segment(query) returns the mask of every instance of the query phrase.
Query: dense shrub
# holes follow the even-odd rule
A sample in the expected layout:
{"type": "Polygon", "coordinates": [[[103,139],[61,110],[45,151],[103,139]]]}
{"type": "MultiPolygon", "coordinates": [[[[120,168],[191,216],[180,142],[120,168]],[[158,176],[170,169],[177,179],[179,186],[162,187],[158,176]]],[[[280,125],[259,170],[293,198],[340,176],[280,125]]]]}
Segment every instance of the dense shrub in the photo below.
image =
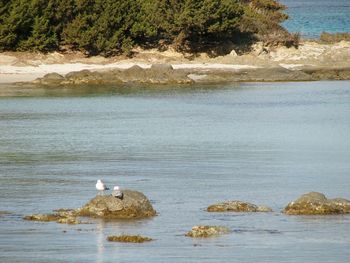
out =
{"type": "Polygon", "coordinates": [[[279,32],[283,32],[283,37],[290,37],[289,33],[281,27],[280,23],[288,18],[283,12],[285,7],[274,0],[130,0],[67,0],[63,1],[55,0],[0,0],[0,51],[11,50],[50,51],[64,47],[73,50],[80,50],[92,55],[97,54],[109,55],[121,53],[131,54],[132,48],[136,45],[144,47],[159,47],[171,45],[181,51],[187,51],[210,50],[227,42],[232,43],[250,43],[255,40],[265,40],[266,36],[279,32]]]}

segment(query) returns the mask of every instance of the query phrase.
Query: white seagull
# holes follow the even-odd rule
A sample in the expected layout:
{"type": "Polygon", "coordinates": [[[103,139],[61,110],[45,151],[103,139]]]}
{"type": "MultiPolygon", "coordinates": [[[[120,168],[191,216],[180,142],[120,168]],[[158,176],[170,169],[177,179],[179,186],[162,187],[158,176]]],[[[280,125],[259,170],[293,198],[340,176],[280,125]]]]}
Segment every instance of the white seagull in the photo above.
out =
{"type": "Polygon", "coordinates": [[[112,196],[117,197],[115,198],[123,199],[123,192],[121,191],[119,186],[114,186],[112,193],[112,196]]]}
{"type": "Polygon", "coordinates": [[[100,194],[102,190],[103,195],[105,190],[109,190],[108,186],[107,188],[106,186],[100,179],[98,181],[97,179],[96,188],[99,192],[100,194]]]}

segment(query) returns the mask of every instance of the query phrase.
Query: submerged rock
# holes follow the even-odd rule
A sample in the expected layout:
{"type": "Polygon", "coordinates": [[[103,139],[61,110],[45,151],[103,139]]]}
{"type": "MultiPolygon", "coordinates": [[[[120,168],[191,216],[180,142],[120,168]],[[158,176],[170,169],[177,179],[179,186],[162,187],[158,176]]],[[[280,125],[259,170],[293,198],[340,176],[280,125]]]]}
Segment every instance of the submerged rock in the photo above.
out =
{"type": "Polygon", "coordinates": [[[80,224],[82,223],[77,217],[75,210],[67,209],[61,209],[59,210],[55,210],[53,214],[35,214],[26,216],[22,219],[32,221],[48,222],[52,222],[54,221],[58,223],[65,224],[80,224]]]}
{"type": "Polygon", "coordinates": [[[60,217],[56,214],[34,214],[26,216],[22,219],[26,220],[33,221],[49,222],[53,221],[57,221],[60,217]]]}
{"type": "Polygon", "coordinates": [[[32,214],[34,215],[29,215],[24,217],[23,219],[26,220],[33,221],[48,222],[52,222],[54,221],[58,223],[65,224],[81,224],[82,222],[75,217],[66,217],[55,214],[32,214]]]}
{"type": "Polygon", "coordinates": [[[81,224],[82,222],[78,219],[75,217],[61,217],[63,218],[59,218],[56,222],[62,224],[81,224]]]}
{"type": "Polygon", "coordinates": [[[145,237],[138,235],[121,235],[119,236],[108,236],[107,239],[108,241],[113,242],[117,242],[134,243],[141,243],[148,242],[154,240],[151,238],[145,237]]]}
{"type": "Polygon", "coordinates": [[[145,195],[139,192],[130,190],[123,190],[124,195],[122,200],[114,197],[112,195],[104,196],[97,196],[91,200],[80,209],[77,211],[80,216],[86,216],[106,218],[115,219],[121,219],[142,218],[155,216],[156,212],[153,208],[150,202],[145,195]]]}
{"type": "Polygon", "coordinates": [[[209,206],[207,209],[208,212],[272,212],[272,209],[268,207],[264,206],[258,206],[247,202],[237,201],[228,201],[209,206]]]}
{"type": "Polygon", "coordinates": [[[184,235],[186,236],[196,238],[203,238],[216,236],[229,233],[232,231],[228,228],[223,226],[194,226],[189,232],[184,235]]]}
{"type": "Polygon", "coordinates": [[[283,213],[290,215],[318,215],[339,214],[350,213],[350,201],[342,198],[329,199],[328,200],[324,194],[316,192],[311,192],[306,194],[305,194],[300,197],[296,200],[290,203],[284,208],[283,213]]]}
{"type": "Polygon", "coordinates": [[[0,209],[0,217],[12,214],[11,212],[5,211],[1,211],[0,209]]]}
{"type": "Polygon", "coordinates": [[[327,67],[321,67],[317,68],[313,67],[314,68],[308,68],[301,70],[304,72],[310,75],[311,75],[314,80],[346,80],[350,79],[350,67],[337,68],[327,67]]]}

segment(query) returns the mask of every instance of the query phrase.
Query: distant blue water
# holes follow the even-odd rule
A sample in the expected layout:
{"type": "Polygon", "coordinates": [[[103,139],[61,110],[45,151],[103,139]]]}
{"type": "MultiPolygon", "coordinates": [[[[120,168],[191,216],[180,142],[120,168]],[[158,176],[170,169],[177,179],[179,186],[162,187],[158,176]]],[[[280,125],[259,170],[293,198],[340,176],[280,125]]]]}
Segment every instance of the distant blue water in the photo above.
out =
{"type": "Polygon", "coordinates": [[[279,1],[289,7],[288,8],[287,12],[290,17],[290,19],[283,24],[290,32],[300,32],[303,37],[310,38],[317,38],[324,31],[333,33],[338,32],[350,32],[350,0],[281,0],[279,1]]]}

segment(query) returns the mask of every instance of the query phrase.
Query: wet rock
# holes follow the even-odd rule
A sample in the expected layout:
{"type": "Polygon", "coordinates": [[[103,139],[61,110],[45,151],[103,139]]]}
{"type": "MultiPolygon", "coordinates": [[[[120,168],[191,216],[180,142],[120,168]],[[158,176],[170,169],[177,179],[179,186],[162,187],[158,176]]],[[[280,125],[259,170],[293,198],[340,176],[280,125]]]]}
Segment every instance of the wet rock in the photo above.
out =
{"type": "Polygon", "coordinates": [[[26,216],[23,218],[24,220],[35,221],[47,222],[56,221],[61,218],[60,217],[60,216],[56,214],[32,214],[34,215],[30,215],[26,216]]]}
{"type": "Polygon", "coordinates": [[[56,209],[58,210],[54,210],[54,211],[58,216],[63,217],[74,217],[78,216],[77,211],[73,209],[56,209]]]}
{"type": "Polygon", "coordinates": [[[102,72],[85,70],[75,72],[71,72],[65,75],[64,77],[56,73],[50,73],[41,78],[36,79],[33,83],[51,86],[59,84],[66,85],[95,84],[110,84],[133,83],[163,84],[186,84],[193,83],[193,80],[187,76],[188,74],[181,70],[174,70],[171,64],[154,64],[149,68],[145,69],[137,65],[136,65],[124,70],[115,69],[102,72]]]}
{"type": "Polygon", "coordinates": [[[174,70],[172,66],[168,64],[154,64],[148,69],[144,69],[136,65],[135,65],[130,68],[125,70],[119,74],[120,79],[124,82],[135,82],[139,83],[160,84],[186,84],[193,83],[193,80],[189,78],[187,73],[179,70],[174,70]]]}
{"type": "Polygon", "coordinates": [[[145,195],[139,192],[130,190],[123,190],[124,195],[122,200],[114,197],[110,195],[106,196],[97,196],[91,200],[85,205],[80,209],[76,211],[80,216],[84,216],[99,217],[109,219],[123,219],[142,218],[155,216],[156,212],[153,208],[150,202],[145,195]]]}
{"type": "Polygon", "coordinates": [[[32,221],[48,222],[52,222],[54,221],[58,223],[65,224],[81,224],[82,222],[77,218],[77,214],[75,210],[69,209],[62,209],[58,210],[55,210],[53,214],[35,214],[26,216],[22,219],[32,221]]]}
{"type": "Polygon", "coordinates": [[[63,81],[62,83],[65,84],[99,84],[103,82],[103,77],[101,73],[97,72],[92,72],[88,70],[81,70],[83,71],[71,72],[67,74],[66,74],[64,83],[63,81]]]}
{"type": "Polygon", "coordinates": [[[337,68],[327,67],[315,67],[311,68],[308,68],[302,69],[303,72],[309,74],[315,80],[346,80],[350,79],[350,69],[349,67],[337,68]]]}
{"type": "Polygon", "coordinates": [[[203,238],[216,236],[229,233],[232,231],[228,228],[223,226],[194,226],[185,236],[196,238],[203,238]]]}
{"type": "Polygon", "coordinates": [[[54,80],[52,81],[58,80],[60,81],[64,79],[64,77],[63,76],[59,74],[54,72],[55,73],[49,73],[45,75],[44,76],[43,78],[47,80],[54,80]]]}
{"type": "Polygon", "coordinates": [[[300,197],[296,200],[290,203],[284,208],[283,213],[290,215],[318,215],[339,214],[350,213],[350,201],[342,198],[329,199],[328,200],[324,194],[316,192],[311,192],[306,194],[305,194],[300,197]]]}
{"type": "Polygon", "coordinates": [[[258,206],[257,211],[258,212],[273,212],[273,211],[270,207],[264,206],[258,206]]]}
{"type": "MultiPolygon", "coordinates": [[[[224,70],[212,71],[206,72],[206,76],[196,81],[196,82],[201,83],[214,83],[237,82],[253,82],[257,81],[261,82],[288,81],[305,81],[314,80],[313,76],[305,72],[298,70],[290,70],[283,67],[277,66],[272,67],[260,68],[255,68],[235,70],[224,70]]],[[[192,73],[196,73],[194,70],[192,73]]]]}
{"type": "Polygon", "coordinates": [[[78,219],[75,217],[62,217],[58,219],[57,222],[57,223],[64,224],[81,224],[82,222],[78,219]]]}
{"type": "Polygon", "coordinates": [[[119,236],[108,236],[107,240],[111,242],[117,242],[134,243],[141,243],[148,242],[154,240],[151,238],[145,237],[138,235],[123,235],[119,236]]]}
{"type": "Polygon", "coordinates": [[[66,79],[63,76],[57,73],[50,73],[45,75],[41,78],[39,78],[35,80],[35,83],[38,83],[46,85],[56,85],[61,83],[66,79]]]}
{"type": "Polygon", "coordinates": [[[209,206],[207,209],[208,212],[272,212],[272,209],[268,207],[264,206],[258,206],[247,202],[237,201],[228,201],[209,206]]]}

